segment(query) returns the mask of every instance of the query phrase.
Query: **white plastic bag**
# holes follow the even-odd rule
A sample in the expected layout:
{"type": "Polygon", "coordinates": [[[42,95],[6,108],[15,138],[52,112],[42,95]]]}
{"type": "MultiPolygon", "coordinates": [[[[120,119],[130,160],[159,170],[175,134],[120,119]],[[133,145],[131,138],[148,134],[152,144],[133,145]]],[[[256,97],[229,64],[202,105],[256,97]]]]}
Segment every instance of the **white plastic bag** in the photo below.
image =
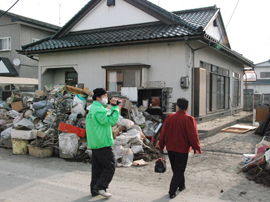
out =
{"type": "Polygon", "coordinates": [[[12,127],[10,127],[5,130],[1,132],[1,137],[4,139],[11,139],[11,133],[12,127]]]}
{"type": "Polygon", "coordinates": [[[81,114],[83,117],[85,115],[85,111],[82,105],[83,104],[78,104],[77,106],[71,109],[71,113],[74,114],[81,114]]]}
{"type": "Polygon", "coordinates": [[[132,152],[135,154],[142,152],[144,152],[142,145],[133,145],[131,148],[132,152]]]}
{"type": "Polygon", "coordinates": [[[14,110],[10,110],[7,114],[9,116],[13,118],[17,117],[19,114],[20,113],[14,110]]]}
{"type": "Polygon", "coordinates": [[[73,104],[72,102],[73,106],[77,106],[77,105],[81,104],[83,108],[85,108],[86,102],[86,100],[81,100],[78,96],[74,96],[73,100],[73,104]]]}
{"type": "Polygon", "coordinates": [[[118,120],[117,124],[123,126],[128,130],[134,125],[134,122],[128,119],[122,118],[123,119],[118,119],[118,120]]]}
{"type": "Polygon", "coordinates": [[[119,145],[115,145],[112,147],[115,158],[116,165],[119,167],[121,166],[126,167],[130,167],[132,165],[133,159],[133,153],[131,149],[129,148],[124,148],[123,146],[119,145]],[[117,161],[120,160],[120,163],[117,161]]]}

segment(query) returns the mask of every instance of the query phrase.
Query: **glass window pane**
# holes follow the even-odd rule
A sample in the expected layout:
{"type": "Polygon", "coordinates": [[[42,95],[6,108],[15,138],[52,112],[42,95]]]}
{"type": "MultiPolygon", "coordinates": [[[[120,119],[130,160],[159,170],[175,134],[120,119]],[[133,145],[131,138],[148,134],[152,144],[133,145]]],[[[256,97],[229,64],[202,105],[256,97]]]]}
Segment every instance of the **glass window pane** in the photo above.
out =
{"type": "Polygon", "coordinates": [[[135,87],[139,88],[140,86],[140,70],[124,70],[124,82],[123,86],[126,87],[135,87]]]}
{"type": "Polygon", "coordinates": [[[117,72],[115,71],[113,72],[109,72],[108,79],[108,90],[111,91],[117,91],[117,72]]]}

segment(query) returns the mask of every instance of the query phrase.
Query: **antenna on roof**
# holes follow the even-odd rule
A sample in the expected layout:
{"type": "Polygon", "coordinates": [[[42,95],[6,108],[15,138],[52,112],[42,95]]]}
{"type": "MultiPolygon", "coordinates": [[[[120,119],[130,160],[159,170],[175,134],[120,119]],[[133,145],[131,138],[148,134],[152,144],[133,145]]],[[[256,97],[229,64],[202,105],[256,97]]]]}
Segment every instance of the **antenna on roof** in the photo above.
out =
{"type": "Polygon", "coordinates": [[[59,7],[59,26],[61,26],[61,14],[60,13],[61,9],[61,5],[62,4],[58,3],[59,7]]]}

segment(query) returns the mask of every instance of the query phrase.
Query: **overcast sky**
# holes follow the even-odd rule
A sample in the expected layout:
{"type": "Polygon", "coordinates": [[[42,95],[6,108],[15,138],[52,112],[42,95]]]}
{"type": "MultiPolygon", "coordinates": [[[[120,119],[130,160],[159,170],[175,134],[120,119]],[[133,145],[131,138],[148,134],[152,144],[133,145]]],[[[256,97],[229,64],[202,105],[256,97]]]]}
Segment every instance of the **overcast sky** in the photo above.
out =
{"type": "MultiPolygon", "coordinates": [[[[160,6],[169,11],[173,11],[205,7],[216,5],[217,7],[221,9],[221,13],[227,32],[231,48],[241,54],[255,63],[258,63],[266,61],[270,59],[270,27],[269,23],[270,15],[270,0],[189,0],[149,0],[152,2],[160,6]],[[232,13],[236,7],[234,14],[232,13]]],[[[10,11],[10,12],[49,23],[62,26],[76,14],[89,0],[77,0],[73,1],[69,0],[20,0],[10,11]]],[[[0,0],[0,10],[8,10],[17,0],[0,0]]]]}

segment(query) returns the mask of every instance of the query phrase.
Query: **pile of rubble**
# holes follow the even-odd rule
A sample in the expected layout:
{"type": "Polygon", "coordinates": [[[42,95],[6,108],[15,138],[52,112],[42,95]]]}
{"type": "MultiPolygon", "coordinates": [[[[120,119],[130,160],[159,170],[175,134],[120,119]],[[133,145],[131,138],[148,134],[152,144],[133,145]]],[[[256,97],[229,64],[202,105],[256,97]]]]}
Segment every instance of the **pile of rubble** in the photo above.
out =
{"type": "MultiPolygon", "coordinates": [[[[87,145],[85,125],[85,120],[89,107],[93,101],[92,94],[87,88],[81,87],[82,88],[65,85],[46,85],[43,91],[36,91],[33,96],[13,95],[5,101],[0,101],[0,131],[1,135],[0,142],[0,147],[13,148],[13,154],[28,154],[38,157],[43,157],[56,156],[67,160],[74,161],[91,162],[91,150],[87,145]]],[[[112,127],[115,142],[113,149],[117,166],[121,166],[130,167],[136,160],[150,161],[161,156],[160,152],[155,148],[156,140],[162,124],[157,118],[147,113],[143,106],[138,107],[132,104],[129,99],[121,95],[108,92],[108,95],[116,97],[121,101],[119,107],[121,111],[121,115],[116,125],[112,127]]],[[[112,107],[108,104],[108,110],[112,107]]]]}
{"type": "Polygon", "coordinates": [[[263,139],[256,145],[255,154],[244,154],[243,159],[245,165],[241,167],[241,171],[245,172],[246,174],[247,179],[255,181],[256,183],[263,184],[267,186],[270,186],[270,144],[270,138],[269,134],[268,134],[263,137],[263,139]]]}

